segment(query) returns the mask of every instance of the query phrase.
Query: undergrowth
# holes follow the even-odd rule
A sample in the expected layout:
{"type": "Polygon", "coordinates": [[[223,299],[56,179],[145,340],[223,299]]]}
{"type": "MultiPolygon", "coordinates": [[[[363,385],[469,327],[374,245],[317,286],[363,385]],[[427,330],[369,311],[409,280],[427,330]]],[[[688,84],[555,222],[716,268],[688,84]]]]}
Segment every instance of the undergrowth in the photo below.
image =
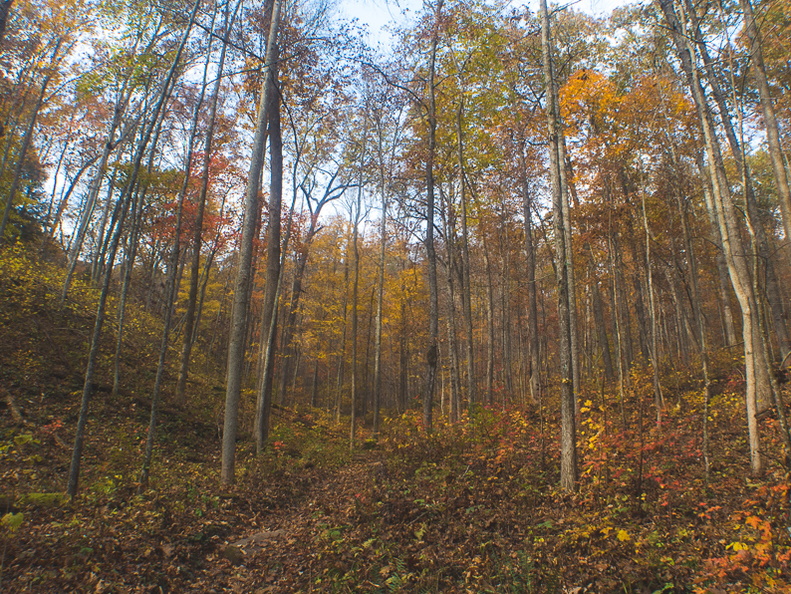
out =
{"type": "Polygon", "coordinates": [[[142,492],[137,480],[146,434],[150,377],[140,370],[153,368],[158,332],[155,318],[133,305],[123,389],[114,397],[107,388],[113,338],[112,324],[107,333],[101,378],[91,410],[81,494],[71,502],[63,495],[95,292],[78,278],[63,309],[59,305],[60,268],[31,259],[23,250],[7,249],[0,253],[0,321],[4,334],[0,388],[13,396],[25,423],[3,416],[0,425],[0,589],[5,592],[248,591],[297,592],[714,592],[786,592],[791,590],[789,484],[774,418],[760,421],[767,470],[762,477],[749,476],[741,379],[726,352],[713,360],[714,396],[710,405],[711,465],[706,475],[703,448],[703,396],[694,374],[675,371],[665,384],[667,402],[660,422],[655,418],[650,370],[636,365],[622,394],[612,385],[582,393],[579,420],[580,476],[577,493],[559,491],[557,406],[552,385],[542,406],[479,407],[452,424],[439,415],[433,432],[426,434],[415,411],[386,419],[377,442],[363,431],[366,448],[349,453],[347,428],[319,409],[275,409],[270,448],[258,457],[245,431],[237,449],[237,485],[225,489],[219,484],[218,373],[210,368],[197,377],[195,393],[187,410],[165,404],[152,481],[142,492]],[[263,548],[240,556],[227,554],[230,544],[257,531],[273,535],[263,548]]]}

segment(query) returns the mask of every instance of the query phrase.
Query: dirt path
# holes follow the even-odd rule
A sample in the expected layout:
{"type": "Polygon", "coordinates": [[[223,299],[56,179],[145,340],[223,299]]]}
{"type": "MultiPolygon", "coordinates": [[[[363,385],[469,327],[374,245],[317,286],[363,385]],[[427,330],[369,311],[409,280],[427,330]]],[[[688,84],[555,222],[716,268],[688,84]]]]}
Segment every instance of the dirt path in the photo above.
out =
{"type": "Polygon", "coordinates": [[[275,592],[326,591],[328,586],[324,578],[329,569],[343,569],[327,563],[326,554],[333,556],[334,544],[342,539],[342,531],[354,522],[360,506],[361,492],[370,490],[372,483],[386,471],[380,455],[375,452],[358,453],[351,463],[329,473],[324,479],[309,487],[306,493],[297,496],[292,504],[287,504],[257,518],[251,518],[249,526],[240,524],[234,528],[225,542],[218,543],[215,551],[207,556],[206,565],[190,586],[191,591],[212,592],[275,592]]]}

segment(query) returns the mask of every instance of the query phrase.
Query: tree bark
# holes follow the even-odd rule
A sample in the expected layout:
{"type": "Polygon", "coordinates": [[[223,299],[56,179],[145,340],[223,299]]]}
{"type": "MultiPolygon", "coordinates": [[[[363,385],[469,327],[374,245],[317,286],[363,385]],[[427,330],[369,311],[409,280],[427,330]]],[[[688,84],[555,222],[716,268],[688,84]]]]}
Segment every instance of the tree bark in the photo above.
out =
{"type": "Polygon", "coordinates": [[[101,289],[86,368],[80,408],[68,479],[67,493],[71,498],[77,494],[82,453],[90,399],[92,395],[94,374],[99,351],[100,341],[115,256],[123,229],[123,224],[133,190],[136,184],[143,157],[156,125],[159,113],[163,110],[185,46],[189,37],[200,2],[195,0],[188,24],[163,83],[157,100],[153,108],[153,116],[137,148],[130,177],[114,208],[117,220],[117,224],[109,244],[109,252],[105,269],[103,284],[101,289]]]}
{"type": "Polygon", "coordinates": [[[571,328],[570,263],[570,245],[567,245],[567,221],[565,217],[568,210],[568,198],[563,180],[562,126],[559,118],[556,87],[554,79],[550,22],[546,0],[540,1],[544,81],[546,90],[551,182],[553,205],[554,240],[556,257],[556,270],[558,290],[558,314],[560,329],[560,344],[559,348],[561,387],[561,488],[568,491],[574,491],[576,487],[577,472],[574,366],[574,355],[571,333],[571,328]]]}
{"type": "Polygon", "coordinates": [[[439,37],[440,22],[444,0],[437,0],[435,7],[433,29],[430,43],[428,79],[427,83],[428,97],[427,122],[428,126],[428,142],[426,164],[426,230],[425,245],[428,269],[429,299],[429,342],[426,353],[427,368],[423,398],[423,423],[425,431],[432,432],[432,412],[439,353],[439,325],[437,263],[434,238],[435,194],[434,162],[436,151],[436,132],[437,126],[436,103],[436,62],[439,37]]]}
{"type": "Polygon", "coordinates": [[[222,81],[230,31],[242,2],[238,0],[231,14],[230,9],[231,3],[227,3],[223,26],[224,32],[221,51],[217,68],[217,76],[212,91],[207,127],[204,140],[201,179],[201,185],[197,202],[197,209],[191,241],[190,284],[184,323],[183,341],[180,358],[179,374],[176,386],[175,400],[178,405],[184,407],[187,402],[186,386],[188,379],[192,347],[194,343],[200,271],[200,257],[204,217],[209,185],[210,169],[220,87],[222,81]]]}
{"type": "MultiPolygon", "coordinates": [[[[255,430],[256,449],[259,454],[263,452],[268,440],[271,407],[273,401],[274,365],[276,345],[278,310],[277,306],[280,294],[282,265],[281,256],[281,226],[283,183],[283,147],[281,126],[278,72],[278,65],[276,61],[270,71],[273,87],[276,91],[272,96],[272,104],[269,111],[270,161],[270,172],[271,176],[267,236],[267,263],[261,329],[261,347],[262,376],[256,403],[255,430]]],[[[273,59],[277,60],[279,50],[276,46],[273,59]]]]}
{"type": "Polygon", "coordinates": [[[235,449],[238,427],[238,416],[248,319],[248,311],[254,273],[252,268],[253,250],[253,240],[258,227],[259,197],[267,133],[268,110],[275,92],[272,73],[276,66],[276,40],[279,28],[281,0],[273,0],[272,12],[263,72],[263,80],[256,121],[255,134],[245,196],[244,219],[240,244],[232,310],[226,375],[226,393],[223,435],[221,481],[224,486],[234,482],[235,458],[235,449]]]}

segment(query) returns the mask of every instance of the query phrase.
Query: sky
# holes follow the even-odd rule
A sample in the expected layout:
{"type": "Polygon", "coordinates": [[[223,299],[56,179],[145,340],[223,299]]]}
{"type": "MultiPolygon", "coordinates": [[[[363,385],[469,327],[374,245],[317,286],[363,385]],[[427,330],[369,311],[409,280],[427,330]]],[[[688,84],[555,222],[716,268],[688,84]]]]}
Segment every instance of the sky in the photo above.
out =
{"type": "MultiPolygon", "coordinates": [[[[376,46],[377,41],[387,42],[388,36],[383,27],[392,22],[406,22],[401,10],[407,10],[412,14],[419,10],[423,0],[340,0],[341,11],[349,18],[357,18],[362,24],[367,24],[370,30],[370,37],[369,42],[376,46]]],[[[615,7],[629,3],[627,0],[578,0],[573,6],[578,10],[594,15],[602,16],[610,13],[615,7]]],[[[538,0],[515,0],[514,5],[529,4],[532,10],[536,11],[538,7],[538,0]]],[[[550,4],[555,3],[550,0],[550,4]]]]}

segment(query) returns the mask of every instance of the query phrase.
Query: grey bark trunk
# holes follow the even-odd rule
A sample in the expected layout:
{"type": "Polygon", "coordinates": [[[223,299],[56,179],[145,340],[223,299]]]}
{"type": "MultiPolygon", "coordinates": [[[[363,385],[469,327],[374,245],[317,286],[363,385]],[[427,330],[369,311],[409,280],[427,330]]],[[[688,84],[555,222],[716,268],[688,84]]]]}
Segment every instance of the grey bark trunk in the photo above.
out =
{"type": "Polygon", "coordinates": [[[437,126],[435,69],[439,37],[440,19],[444,0],[438,0],[435,9],[433,28],[430,46],[428,84],[428,152],[426,160],[426,229],[425,246],[427,257],[429,293],[429,342],[426,353],[427,368],[423,398],[423,428],[428,432],[432,432],[432,413],[439,352],[439,325],[437,265],[434,236],[435,194],[434,164],[436,149],[436,130],[437,126]]]}
{"type": "MultiPolygon", "coordinates": [[[[281,283],[281,225],[283,182],[283,149],[280,110],[280,99],[277,92],[272,94],[272,104],[269,111],[270,149],[271,158],[270,169],[271,179],[267,234],[267,262],[261,330],[261,347],[262,376],[256,402],[255,430],[256,450],[260,454],[267,444],[270,426],[270,413],[273,400],[274,370],[277,330],[278,306],[281,283]]],[[[270,70],[273,88],[278,89],[278,66],[276,62],[270,70]]],[[[274,54],[277,61],[278,51],[276,47],[274,54]]]]}
{"type": "Polygon", "coordinates": [[[554,237],[558,291],[558,313],[560,329],[560,344],[559,348],[561,389],[561,488],[571,492],[576,489],[577,471],[574,366],[574,355],[571,332],[571,318],[572,314],[570,290],[570,247],[567,243],[568,236],[565,217],[568,210],[568,198],[563,181],[562,127],[559,118],[556,87],[554,79],[550,22],[546,0],[540,0],[544,81],[547,92],[547,108],[551,181],[553,204],[554,237]]]}
{"type": "Polygon", "coordinates": [[[193,233],[191,240],[190,285],[185,316],[183,338],[175,399],[177,404],[183,407],[187,402],[186,386],[188,379],[191,354],[195,336],[196,316],[200,271],[200,257],[204,216],[208,192],[210,168],[219,94],[224,68],[231,27],[241,5],[241,0],[238,0],[232,13],[230,13],[230,2],[227,6],[223,26],[224,33],[222,46],[217,69],[217,76],[212,91],[207,130],[204,137],[201,182],[193,233]]]}
{"type": "Polygon", "coordinates": [[[248,313],[253,277],[252,263],[253,255],[253,240],[258,227],[259,197],[267,133],[267,112],[275,92],[271,73],[275,67],[276,40],[279,28],[281,0],[274,0],[263,70],[263,80],[256,121],[256,126],[245,196],[244,219],[240,244],[231,321],[226,376],[226,394],[223,433],[221,483],[228,486],[234,482],[235,460],[235,449],[238,427],[238,416],[248,319],[248,313]]]}
{"type": "Polygon", "coordinates": [[[200,0],[196,0],[185,32],[161,88],[158,99],[153,108],[154,115],[137,148],[130,177],[114,208],[118,221],[110,242],[103,282],[100,294],[85,374],[79,415],[68,478],[67,493],[72,498],[77,494],[81,462],[89,405],[92,394],[96,362],[98,358],[100,342],[115,257],[123,228],[123,223],[140,169],[143,157],[159,116],[169,95],[169,91],[191,30],[200,0]]]}

